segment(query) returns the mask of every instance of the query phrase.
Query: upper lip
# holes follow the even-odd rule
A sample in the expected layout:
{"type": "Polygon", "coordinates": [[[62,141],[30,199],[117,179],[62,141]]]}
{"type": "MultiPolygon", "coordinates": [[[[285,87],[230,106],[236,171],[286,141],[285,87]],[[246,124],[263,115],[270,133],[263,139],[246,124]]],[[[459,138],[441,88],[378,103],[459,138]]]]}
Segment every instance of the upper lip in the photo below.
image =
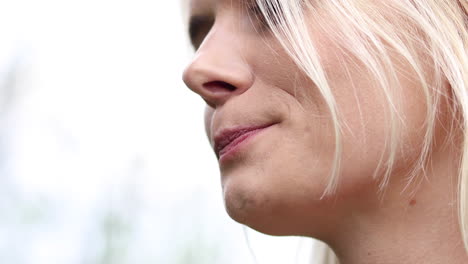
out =
{"type": "Polygon", "coordinates": [[[214,140],[214,150],[219,159],[219,156],[220,152],[228,145],[236,139],[245,134],[251,131],[265,128],[273,125],[273,123],[269,123],[269,124],[258,125],[248,126],[240,126],[232,128],[227,129],[223,129],[215,135],[214,140]]]}

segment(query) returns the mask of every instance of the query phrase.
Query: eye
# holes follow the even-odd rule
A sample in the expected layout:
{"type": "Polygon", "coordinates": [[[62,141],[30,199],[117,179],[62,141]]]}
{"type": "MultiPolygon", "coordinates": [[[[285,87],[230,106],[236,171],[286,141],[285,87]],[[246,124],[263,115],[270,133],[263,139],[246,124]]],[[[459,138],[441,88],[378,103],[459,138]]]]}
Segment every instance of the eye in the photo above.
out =
{"type": "MultiPolygon", "coordinates": [[[[252,1],[247,7],[249,13],[260,26],[263,29],[270,29],[267,19],[256,1],[252,1]]],[[[282,13],[280,9],[279,3],[277,3],[277,0],[276,0],[265,3],[265,12],[267,16],[271,19],[271,24],[274,25],[278,25],[281,17],[282,13]]]]}
{"type": "Polygon", "coordinates": [[[214,23],[214,17],[206,15],[195,15],[197,16],[192,16],[189,21],[189,34],[190,40],[192,44],[195,49],[198,49],[201,44],[206,36],[209,32],[214,23]]]}

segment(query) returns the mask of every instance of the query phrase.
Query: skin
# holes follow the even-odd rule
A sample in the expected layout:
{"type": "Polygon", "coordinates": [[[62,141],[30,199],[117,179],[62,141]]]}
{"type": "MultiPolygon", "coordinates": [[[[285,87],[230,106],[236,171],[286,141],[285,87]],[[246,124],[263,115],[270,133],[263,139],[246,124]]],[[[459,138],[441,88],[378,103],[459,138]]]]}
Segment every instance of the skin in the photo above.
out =
{"type": "MultiPolygon", "coordinates": [[[[329,34],[315,25],[312,17],[308,22],[310,33],[314,38],[342,119],[346,120],[342,134],[343,154],[338,189],[333,195],[322,197],[330,176],[334,151],[334,133],[329,111],[316,86],[300,71],[273,36],[236,0],[190,0],[190,15],[211,18],[212,24],[206,23],[193,39],[197,52],[182,77],[189,88],[200,95],[207,103],[205,118],[206,130],[210,142],[214,147],[214,136],[226,128],[267,124],[275,124],[254,137],[228,162],[220,162],[221,179],[226,209],[232,218],[261,232],[273,235],[297,235],[313,237],[329,243],[343,264],[369,263],[468,263],[458,228],[456,191],[458,181],[455,162],[460,155],[452,145],[440,144],[448,137],[446,129],[448,122],[447,106],[442,103],[436,129],[431,164],[424,179],[406,189],[405,177],[420,153],[426,109],[420,85],[408,73],[399,76],[402,86],[399,113],[404,121],[393,173],[383,199],[378,187],[379,181],[372,178],[382,156],[386,156],[384,140],[389,131],[388,106],[383,93],[358,61],[337,46],[329,34]]],[[[395,55],[394,64],[410,73],[408,65],[395,55]]]]}

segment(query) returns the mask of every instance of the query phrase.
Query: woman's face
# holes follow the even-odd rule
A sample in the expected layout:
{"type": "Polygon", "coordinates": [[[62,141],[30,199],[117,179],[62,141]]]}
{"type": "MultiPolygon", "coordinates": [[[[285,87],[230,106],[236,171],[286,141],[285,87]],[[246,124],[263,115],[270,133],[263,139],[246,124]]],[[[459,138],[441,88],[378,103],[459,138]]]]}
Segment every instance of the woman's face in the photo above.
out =
{"type": "MultiPolygon", "coordinates": [[[[301,72],[271,33],[246,6],[246,0],[190,0],[191,33],[192,41],[197,50],[192,62],[188,65],[183,77],[187,86],[202,97],[208,105],[205,116],[206,132],[218,158],[226,209],[233,219],[265,233],[277,235],[310,235],[318,237],[351,214],[368,211],[377,204],[377,182],[371,178],[384,153],[386,136],[389,130],[388,105],[382,91],[361,64],[335,45],[330,34],[315,26],[314,17],[308,17],[309,32],[313,37],[338,107],[342,137],[342,156],[338,191],[333,195],[321,199],[332,172],[335,143],[334,127],[328,108],[314,83],[301,72]]],[[[404,88],[400,94],[401,106],[400,116],[406,125],[402,127],[401,144],[395,162],[396,171],[404,171],[417,156],[422,137],[421,129],[425,114],[425,108],[421,91],[413,78],[400,78],[404,88]]],[[[395,59],[395,63],[403,70],[408,66],[395,59]]]]}

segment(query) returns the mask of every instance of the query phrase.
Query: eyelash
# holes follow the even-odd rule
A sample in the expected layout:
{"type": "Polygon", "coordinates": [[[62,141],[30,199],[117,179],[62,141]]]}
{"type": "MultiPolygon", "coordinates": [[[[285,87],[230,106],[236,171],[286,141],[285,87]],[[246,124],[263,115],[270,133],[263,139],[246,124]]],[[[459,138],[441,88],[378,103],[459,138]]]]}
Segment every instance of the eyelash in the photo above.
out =
{"type": "Polygon", "coordinates": [[[249,14],[253,19],[256,22],[262,27],[260,28],[267,28],[268,26],[266,19],[261,10],[259,5],[254,1],[252,1],[253,3],[248,5],[247,9],[249,14]]]}
{"type": "MultiPolygon", "coordinates": [[[[197,50],[201,42],[199,39],[204,31],[205,36],[211,28],[214,23],[214,17],[208,16],[195,16],[190,19],[189,26],[189,36],[191,40],[193,47],[197,50]]],[[[265,32],[270,30],[271,28],[261,10],[260,7],[255,0],[250,0],[248,4],[245,5],[245,9],[252,20],[256,25],[261,32],[265,32]]],[[[277,5],[267,5],[266,8],[267,8],[266,12],[269,14],[278,14],[280,12],[273,6],[277,5]]],[[[279,24],[275,16],[271,16],[273,17],[272,24],[275,25],[279,24]]],[[[272,1],[279,1],[277,0],[269,0],[272,1]]],[[[205,37],[203,36],[202,39],[205,37]]]]}
{"type": "MultiPolygon", "coordinates": [[[[270,28],[266,19],[262,12],[260,7],[255,0],[253,0],[251,4],[248,5],[248,11],[251,16],[257,20],[262,29],[268,29],[270,28]]],[[[280,13],[270,5],[266,5],[266,12],[269,14],[280,13]]],[[[274,26],[275,25],[279,24],[276,18],[272,22],[274,26]]]]}

